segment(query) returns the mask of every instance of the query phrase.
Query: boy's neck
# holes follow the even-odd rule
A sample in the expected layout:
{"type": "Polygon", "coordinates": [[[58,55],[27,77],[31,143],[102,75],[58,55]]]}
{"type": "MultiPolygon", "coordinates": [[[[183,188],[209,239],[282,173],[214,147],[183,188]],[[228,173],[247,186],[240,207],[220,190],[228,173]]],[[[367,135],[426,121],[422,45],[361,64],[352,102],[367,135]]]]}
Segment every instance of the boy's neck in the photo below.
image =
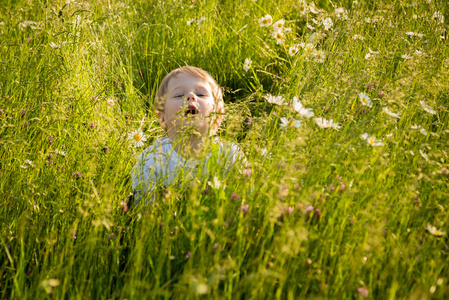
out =
{"type": "Polygon", "coordinates": [[[203,155],[205,148],[208,144],[207,141],[207,137],[199,135],[189,135],[181,137],[174,135],[172,136],[168,135],[168,137],[173,146],[173,147],[177,154],[183,158],[190,160],[194,160],[199,158],[203,155]]]}

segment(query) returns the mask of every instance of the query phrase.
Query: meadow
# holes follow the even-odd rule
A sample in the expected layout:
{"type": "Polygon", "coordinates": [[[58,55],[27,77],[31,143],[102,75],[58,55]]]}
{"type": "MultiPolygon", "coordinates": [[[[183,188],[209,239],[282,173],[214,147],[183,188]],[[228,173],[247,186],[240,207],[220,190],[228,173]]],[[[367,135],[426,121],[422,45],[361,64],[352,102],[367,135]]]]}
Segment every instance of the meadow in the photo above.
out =
{"type": "Polygon", "coordinates": [[[0,298],[5,299],[172,299],[325,299],[449,299],[449,202],[449,92],[448,1],[431,0],[286,1],[175,0],[19,1],[3,0],[0,5],[0,298]],[[132,192],[129,175],[139,153],[164,134],[153,108],[153,99],[162,78],[172,69],[189,64],[209,71],[223,88],[226,105],[225,121],[218,135],[239,145],[252,167],[249,171],[237,167],[227,177],[212,169],[208,180],[194,179],[187,185],[160,190],[156,204],[135,206],[127,200],[132,192]],[[145,135],[145,141],[136,140],[135,132],[145,135]]]}

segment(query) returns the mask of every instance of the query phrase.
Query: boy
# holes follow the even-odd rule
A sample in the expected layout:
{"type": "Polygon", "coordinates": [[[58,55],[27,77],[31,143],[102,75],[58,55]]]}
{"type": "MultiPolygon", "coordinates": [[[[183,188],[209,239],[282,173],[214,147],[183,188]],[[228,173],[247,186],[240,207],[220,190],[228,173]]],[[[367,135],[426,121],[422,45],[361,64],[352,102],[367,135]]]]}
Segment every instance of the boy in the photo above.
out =
{"type": "Polygon", "coordinates": [[[156,200],[155,190],[157,185],[169,186],[181,180],[186,183],[196,176],[197,171],[201,170],[202,180],[206,177],[212,162],[223,164],[223,175],[238,159],[245,160],[237,145],[230,143],[225,145],[217,137],[211,144],[207,138],[216,134],[223,119],[224,109],[224,103],[221,89],[209,73],[196,67],[186,66],[172,71],[163,79],[157,92],[154,105],[159,120],[167,135],[157,140],[141,153],[132,171],[132,187],[136,191],[135,200],[136,204],[144,194],[151,195],[150,200],[156,200]]]}

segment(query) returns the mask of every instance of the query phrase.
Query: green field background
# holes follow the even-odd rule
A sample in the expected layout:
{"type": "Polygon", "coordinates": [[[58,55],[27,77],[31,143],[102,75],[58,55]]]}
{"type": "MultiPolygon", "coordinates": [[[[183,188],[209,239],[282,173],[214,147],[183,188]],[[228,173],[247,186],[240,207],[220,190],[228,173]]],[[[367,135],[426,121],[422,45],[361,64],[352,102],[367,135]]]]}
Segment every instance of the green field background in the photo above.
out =
{"type": "Polygon", "coordinates": [[[449,92],[448,1],[307,1],[196,1],[2,1],[0,10],[0,298],[10,299],[198,299],[360,299],[449,299],[449,263],[449,187],[449,92]],[[187,64],[208,70],[223,89],[227,115],[218,135],[239,145],[251,166],[251,174],[237,167],[227,177],[220,177],[219,166],[212,168],[210,177],[160,191],[157,202],[151,205],[127,205],[131,190],[130,173],[139,153],[164,134],[153,108],[153,98],[163,77],[174,69],[187,64]],[[267,103],[266,95],[283,96],[287,105],[296,96],[306,108],[312,108],[315,117],[306,118],[290,106],[267,103]],[[259,20],[268,14],[291,30],[277,44],[272,26],[260,27],[259,20]],[[140,128],[148,138],[144,147],[134,147],[128,134],[140,128]],[[316,118],[332,119],[339,128],[322,128],[316,118]],[[280,127],[281,118],[303,122],[299,127],[280,127]],[[253,62],[246,72],[243,67],[247,57],[253,62]],[[364,105],[361,94],[370,98],[370,105],[364,105]],[[324,26],[326,18],[333,20],[330,29],[324,26]],[[344,8],[343,17],[335,11],[344,8]]]}

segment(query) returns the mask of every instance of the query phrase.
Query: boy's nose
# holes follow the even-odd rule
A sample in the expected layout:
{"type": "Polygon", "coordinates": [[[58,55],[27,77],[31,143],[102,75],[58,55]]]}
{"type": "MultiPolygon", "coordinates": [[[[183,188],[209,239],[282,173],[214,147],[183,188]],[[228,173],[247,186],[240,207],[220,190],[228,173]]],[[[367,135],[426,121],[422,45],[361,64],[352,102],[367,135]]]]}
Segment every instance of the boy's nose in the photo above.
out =
{"type": "Polygon", "coordinates": [[[187,97],[187,101],[196,101],[196,97],[194,93],[190,92],[191,93],[188,93],[187,97]]]}

